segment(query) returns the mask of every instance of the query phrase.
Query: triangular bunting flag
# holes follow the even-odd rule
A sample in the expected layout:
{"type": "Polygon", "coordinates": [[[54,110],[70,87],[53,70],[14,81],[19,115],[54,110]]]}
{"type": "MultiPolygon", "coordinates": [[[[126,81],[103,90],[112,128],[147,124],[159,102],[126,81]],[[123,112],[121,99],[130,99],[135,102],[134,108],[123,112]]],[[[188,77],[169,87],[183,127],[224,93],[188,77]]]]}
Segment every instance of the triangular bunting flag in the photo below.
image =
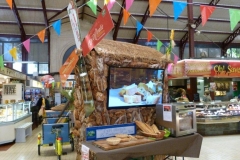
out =
{"type": "Polygon", "coordinates": [[[126,3],[126,10],[129,10],[130,6],[131,7],[134,0],[127,0],[125,1],[126,3]]]}
{"type": "Polygon", "coordinates": [[[12,9],[13,4],[12,6],[12,0],[6,0],[6,1],[11,9],[12,9]]]}
{"type": "Polygon", "coordinates": [[[108,4],[110,0],[104,0],[104,5],[107,5],[108,4]]]}
{"type": "Polygon", "coordinates": [[[149,42],[152,38],[153,34],[149,31],[147,29],[147,41],[149,42]]]}
{"type": "Polygon", "coordinates": [[[17,60],[17,48],[15,47],[13,48],[9,51],[9,52],[14,59],[15,60],[17,60]]]}
{"type": "Polygon", "coordinates": [[[110,0],[108,4],[107,5],[108,10],[110,11],[112,8],[115,2],[115,0],[110,0]]]}
{"type": "Polygon", "coordinates": [[[157,50],[160,51],[160,49],[163,44],[160,40],[157,40],[157,50]]]}
{"type": "Polygon", "coordinates": [[[45,29],[43,29],[43,30],[37,33],[38,37],[42,43],[44,43],[45,35],[45,29]]]}
{"type": "Polygon", "coordinates": [[[231,30],[232,32],[233,30],[236,26],[240,19],[240,10],[234,9],[229,9],[230,18],[230,22],[231,30]]]}
{"type": "Polygon", "coordinates": [[[180,15],[183,11],[187,5],[187,2],[178,2],[174,1],[173,4],[174,18],[174,20],[177,20],[180,15]]]}
{"type": "Polygon", "coordinates": [[[3,69],[4,68],[3,55],[0,55],[0,69],[3,69]]]}
{"type": "Polygon", "coordinates": [[[137,28],[137,34],[138,36],[139,32],[143,27],[143,25],[138,21],[136,22],[137,28]]]}
{"type": "Polygon", "coordinates": [[[52,88],[56,87],[55,86],[55,82],[50,83],[52,84],[52,88]]]}
{"type": "Polygon", "coordinates": [[[168,74],[172,72],[172,68],[173,64],[171,63],[169,63],[167,67],[168,74]]]}
{"type": "Polygon", "coordinates": [[[206,6],[200,5],[200,8],[202,20],[202,26],[204,26],[208,19],[214,11],[215,10],[215,6],[206,6]]]}
{"type": "Polygon", "coordinates": [[[149,0],[149,6],[150,16],[152,16],[158,6],[162,0],[149,0]]]}
{"type": "Polygon", "coordinates": [[[57,88],[61,87],[60,86],[60,82],[57,82],[57,88]]]}
{"type": "Polygon", "coordinates": [[[127,10],[123,9],[123,16],[124,20],[124,24],[125,26],[127,22],[130,15],[130,14],[127,10]]]}
{"type": "Polygon", "coordinates": [[[176,64],[179,58],[179,57],[174,54],[174,64],[176,64]]]}
{"type": "Polygon", "coordinates": [[[91,0],[87,2],[87,4],[91,9],[96,16],[97,14],[97,0],[91,0]]]}
{"type": "Polygon", "coordinates": [[[62,87],[65,87],[66,83],[67,82],[62,82],[62,87]]]}
{"type": "Polygon", "coordinates": [[[53,27],[57,34],[60,35],[61,33],[61,19],[60,19],[51,25],[53,26],[53,27]]]}
{"type": "Polygon", "coordinates": [[[28,39],[24,41],[23,44],[26,49],[28,52],[29,54],[30,50],[30,39],[28,39]]]}

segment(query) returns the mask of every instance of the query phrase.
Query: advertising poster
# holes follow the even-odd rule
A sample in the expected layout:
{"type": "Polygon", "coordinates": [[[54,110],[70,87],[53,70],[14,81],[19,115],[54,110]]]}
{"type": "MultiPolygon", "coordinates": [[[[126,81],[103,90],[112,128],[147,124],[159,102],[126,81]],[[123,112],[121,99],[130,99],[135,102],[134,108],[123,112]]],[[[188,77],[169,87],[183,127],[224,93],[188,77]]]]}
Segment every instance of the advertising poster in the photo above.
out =
{"type": "Polygon", "coordinates": [[[163,105],[163,120],[166,121],[172,122],[172,105],[163,105]]]}
{"type": "Polygon", "coordinates": [[[114,26],[111,16],[108,10],[106,5],[105,5],[101,12],[97,18],[97,19],[93,25],[91,29],[84,39],[81,46],[83,51],[83,56],[86,56],[101,40],[111,31],[114,26]]]}
{"type": "Polygon", "coordinates": [[[74,37],[75,42],[77,49],[80,49],[81,42],[80,31],[80,26],[77,9],[76,3],[74,1],[70,1],[70,2],[67,9],[71,25],[74,37]]]}

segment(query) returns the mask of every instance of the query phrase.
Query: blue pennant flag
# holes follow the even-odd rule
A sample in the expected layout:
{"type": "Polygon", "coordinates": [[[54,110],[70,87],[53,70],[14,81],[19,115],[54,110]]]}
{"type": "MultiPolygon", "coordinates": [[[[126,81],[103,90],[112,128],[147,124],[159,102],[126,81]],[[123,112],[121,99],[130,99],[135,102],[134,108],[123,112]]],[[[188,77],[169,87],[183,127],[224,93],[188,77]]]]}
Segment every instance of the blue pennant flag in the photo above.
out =
{"type": "Polygon", "coordinates": [[[143,26],[138,20],[136,26],[137,24],[137,34],[138,36],[139,32],[143,27],[143,26]]]}
{"type": "Polygon", "coordinates": [[[174,18],[175,22],[176,21],[187,5],[187,2],[178,2],[174,1],[173,4],[174,18]]]}
{"type": "Polygon", "coordinates": [[[53,27],[57,34],[60,35],[61,33],[61,19],[52,24],[53,27]]]}

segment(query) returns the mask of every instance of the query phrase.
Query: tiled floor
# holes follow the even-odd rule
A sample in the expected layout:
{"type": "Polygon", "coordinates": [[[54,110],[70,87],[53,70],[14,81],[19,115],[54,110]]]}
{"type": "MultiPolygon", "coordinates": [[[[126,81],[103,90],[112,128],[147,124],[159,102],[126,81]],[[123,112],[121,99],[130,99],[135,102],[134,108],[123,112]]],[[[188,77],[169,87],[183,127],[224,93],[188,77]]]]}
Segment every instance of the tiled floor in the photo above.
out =
{"type": "MultiPolygon", "coordinates": [[[[34,129],[33,132],[32,136],[28,137],[27,138],[27,142],[25,143],[16,143],[12,146],[6,151],[0,151],[0,160],[57,160],[57,157],[54,150],[53,146],[41,147],[41,156],[38,156],[37,136],[38,134],[42,132],[41,127],[40,125],[39,127],[34,129]]],[[[69,145],[64,145],[63,150],[65,152],[67,152],[67,155],[63,155],[61,156],[61,160],[75,160],[76,158],[76,152],[72,152],[71,150],[71,146],[69,145]]]]}
{"type": "MultiPolygon", "coordinates": [[[[185,157],[184,160],[240,160],[240,135],[227,135],[225,136],[212,136],[204,137],[203,140],[200,156],[199,158],[189,158],[185,157]]],[[[55,154],[54,150],[52,146],[45,147],[41,147],[41,156],[38,156],[37,147],[37,134],[42,132],[41,131],[41,127],[39,125],[39,127],[33,130],[33,134],[32,136],[27,138],[27,142],[25,143],[16,143],[12,146],[6,151],[0,151],[0,160],[56,160],[57,158],[55,154]]],[[[64,151],[66,151],[68,155],[65,155],[61,156],[62,160],[75,160],[76,158],[76,152],[71,152],[71,148],[69,144],[64,146],[64,151]]],[[[177,160],[182,160],[182,158],[178,157],[177,160]]],[[[176,158],[170,158],[174,160],[176,158]]]]}

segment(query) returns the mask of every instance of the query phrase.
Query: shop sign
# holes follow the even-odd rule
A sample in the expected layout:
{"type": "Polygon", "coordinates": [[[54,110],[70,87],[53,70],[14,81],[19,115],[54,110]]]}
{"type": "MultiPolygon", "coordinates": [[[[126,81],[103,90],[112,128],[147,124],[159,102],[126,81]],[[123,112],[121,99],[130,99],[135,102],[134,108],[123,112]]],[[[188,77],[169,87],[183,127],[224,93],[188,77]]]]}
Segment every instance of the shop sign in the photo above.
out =
{"type": "Polygon", "coordinates": [[[97,19],[93,25],[91,29],[84,39],[82,43],[83,56],[86,56],[101,40],[111,31],[114,26],[111,16],[108,10],[106,4],[102,10],[102,12],[98,15],[97,19]]]}
{"type": "Polygon", "coordinates": [[[167,74],[169,74],[169,78],[173,78],[182,77],[186,74],[183,73],[185,72],[184,67],[184,61],[181,61],[177,63],[172,65],[171,69],[169,69],[169,73],[167,74]]]}
{"type": "Polygon", "coordinates": [[[3,67],[5,68],[0,69],[0,74],[1,74],[14,78],[22,80],[26,80],[26,75],[16,71],[9,68],[3,67]]]}
{"type": "Polygon", "coordinates": [[[89,160],[89,148],[87,146],[83,145],[82,144],[81,151],[81,159],[84,160],[89,160]]]}
{"type": "Polygon", "coordinates": [[[198,61],[186,60],[185,63],[186,76],[192,77],[193,76],[202,76],[209,77],[211,74],[211,65],[210,61],[198,61]]]}
{"type": "Polygon", "coordinates": [[[240,75],[240,61],[211,61],[212,70],[211,71],[211,76],[218,77],[239,77],[240,75]]]}
{"type": "Polygon", "coordinates": [[[77,49],[80,49],[81,42],[80,33],[80,25],[78,16],[77,12],[77,8],[76,3],[77,2],[71,1],[70,2],[67,9],[69,17],[71,24],[71,25],[73,32],[75,42],[77,49]]]}
{"type": "Polygon", "coordinates": [[[90,127],[86,128],[86,140],[89,141],[101,139],[115,136],[117,134],[128,134],[132,135],[136,134],[136,124],[134,123],[129,123],[125,124],[115,125],[102,126],[98,126],[90,127]]]}

